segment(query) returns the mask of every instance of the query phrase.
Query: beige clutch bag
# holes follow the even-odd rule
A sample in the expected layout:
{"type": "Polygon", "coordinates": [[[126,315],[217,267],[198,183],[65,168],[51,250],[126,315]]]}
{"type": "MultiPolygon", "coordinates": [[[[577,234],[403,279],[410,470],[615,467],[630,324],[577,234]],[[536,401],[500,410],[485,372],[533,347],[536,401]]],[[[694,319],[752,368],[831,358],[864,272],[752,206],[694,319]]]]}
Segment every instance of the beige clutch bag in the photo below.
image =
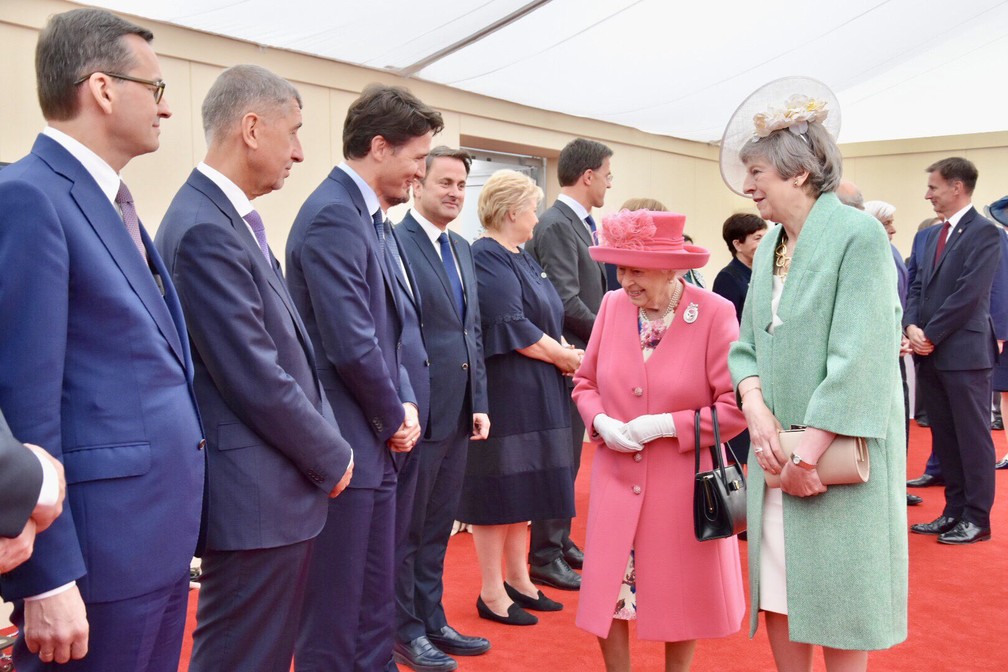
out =
{"type": "MultiPolygon", "coordinates": [[[[821,481],[825,485],[857,484],[867,482],[870,470],[869,455],[865,438],[838,435],[817,462],[817,472],[821,481]]],[[[800,444],[805,429],[781,430],[779,436],[780,446],[789,459],[800,444]]],[[[765,480],[768,487],[780,488],[780,475],[764,473],[765,480]]]]}

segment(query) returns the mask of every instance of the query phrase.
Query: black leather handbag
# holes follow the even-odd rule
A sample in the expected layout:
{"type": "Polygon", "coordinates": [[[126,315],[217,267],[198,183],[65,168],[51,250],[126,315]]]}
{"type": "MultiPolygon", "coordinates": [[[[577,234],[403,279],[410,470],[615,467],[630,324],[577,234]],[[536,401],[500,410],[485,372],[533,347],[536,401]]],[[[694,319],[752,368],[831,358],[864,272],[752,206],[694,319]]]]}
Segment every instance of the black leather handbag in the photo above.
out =
{"type": "Polygon", "coordinates": [[[701,447],[700,432],[701,410],[695,411],[695,470],[694,493],[694,528],[696,540],[703,541],[726,538],[746,530],[746,483],[744,474],[730,446],[721,442],[716,409],[710,406],[714,437],[714,443],[709,448],[712,460],[712,470],[701,472],[700,461],[701,447]],[[722,448],[731,454],[734,463],[726,467],[722,448]]]}

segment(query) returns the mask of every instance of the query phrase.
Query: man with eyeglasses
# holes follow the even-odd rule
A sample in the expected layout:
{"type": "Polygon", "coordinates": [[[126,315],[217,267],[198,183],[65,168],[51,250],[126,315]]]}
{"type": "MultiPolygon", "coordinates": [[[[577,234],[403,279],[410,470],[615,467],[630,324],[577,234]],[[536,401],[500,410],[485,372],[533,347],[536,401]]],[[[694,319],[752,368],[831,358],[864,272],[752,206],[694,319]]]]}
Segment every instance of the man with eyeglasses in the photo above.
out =
{"type": "Polygon", "coordinates": [[[38,536],[32,558],[0,579],[0,591],[16,604],[12,618],[23,634],[13,651],[18,672],[54,668],[78,671],[176,672],[187,610],[189,564],[199,532],[204,473],[202,429],[192,386],[193,368],[182,311],[168,272],[140,221],[132,196],[118,174],[132,158],[158,149],[161,120],[170,116],[150,32],[101,10],[79,9],[54,16],[39,35],[36,57],[39,102],[47,124],[29,155],[0,172],[0,313],[5,319],[0,339],[0,404],[13,433],[22,441],[43,446],[65,465],[68,504],[49,529],[38,536]]]}

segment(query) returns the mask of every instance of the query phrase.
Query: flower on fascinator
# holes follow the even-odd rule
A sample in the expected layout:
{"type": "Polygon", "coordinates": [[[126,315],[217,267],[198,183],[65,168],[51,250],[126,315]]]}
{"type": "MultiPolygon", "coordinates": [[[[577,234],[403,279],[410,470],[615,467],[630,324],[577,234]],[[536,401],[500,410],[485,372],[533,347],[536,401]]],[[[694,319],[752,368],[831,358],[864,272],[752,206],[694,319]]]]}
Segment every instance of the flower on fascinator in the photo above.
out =
{"type": "Polygon", "coordinates": [[[756,114],[753,118],[754,128],[753,142],[779,129],[788,128],[796,134],[801,134],[807,131],[808,123],[813,122],[821,123],[829,116],[825,101],[798,94],[794,94],[787,99],[783,108],[770,107],[767,111],[756,114]]]}
{"type": "Polygon", "coordinates": [[[600,241],[604,246],[623,249],[644,249],[653,238],[657,230],[650,212],[646,210],[640,210],[632,211],[624,209],[615,214],[603,218],[603,226],[599,232],[600,241]]]}

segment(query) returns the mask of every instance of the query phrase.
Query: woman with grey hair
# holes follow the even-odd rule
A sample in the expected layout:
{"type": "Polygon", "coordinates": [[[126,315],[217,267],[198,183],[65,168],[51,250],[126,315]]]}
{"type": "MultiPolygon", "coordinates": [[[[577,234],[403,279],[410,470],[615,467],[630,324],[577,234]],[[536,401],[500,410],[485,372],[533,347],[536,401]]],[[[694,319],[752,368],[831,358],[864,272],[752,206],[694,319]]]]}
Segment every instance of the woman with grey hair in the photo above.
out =
{"type": "Polygon", "coordinates": [[[901,344],[899,305],[894,268],[878,221],[863,212],[842,205],[834,193],[842,174],[841,156],[834,138],[839,129],[839,108],[831,91],[822,83],[801,77],[772,81],[744,101],[729,123],[721,148],[721,173],[731,190],[753,199],[763,219],[779,223],[766,234],[755,255],[749,296],[742,315],[739,341],[732,345],[729,363],[738,398],[750,431],[748,510],[752,634],[763,611],[777,669],[811,671],[814,645],[822,645],[828,671],[866,670],[869,650],[888,648],[906,639],[908,560],[904,490],[905,467],[903,411],[897,362],[901,344]],[[816,465],[835,437],[842,435],[865,438],[872,467],[867,483],[825,486],[816,465]],[[790,456],[781,449],[780,430],[805,426],[802,438],[790,456]]]}
{"type": "Polygon", "coordinates": [[[896,231],[894,224],[894,215],[896,210],[895,206],[887,202],[879,200],[872,200],[864,203],[864,211],[873,216],[881,222],[891,242],[896,231]]]}

